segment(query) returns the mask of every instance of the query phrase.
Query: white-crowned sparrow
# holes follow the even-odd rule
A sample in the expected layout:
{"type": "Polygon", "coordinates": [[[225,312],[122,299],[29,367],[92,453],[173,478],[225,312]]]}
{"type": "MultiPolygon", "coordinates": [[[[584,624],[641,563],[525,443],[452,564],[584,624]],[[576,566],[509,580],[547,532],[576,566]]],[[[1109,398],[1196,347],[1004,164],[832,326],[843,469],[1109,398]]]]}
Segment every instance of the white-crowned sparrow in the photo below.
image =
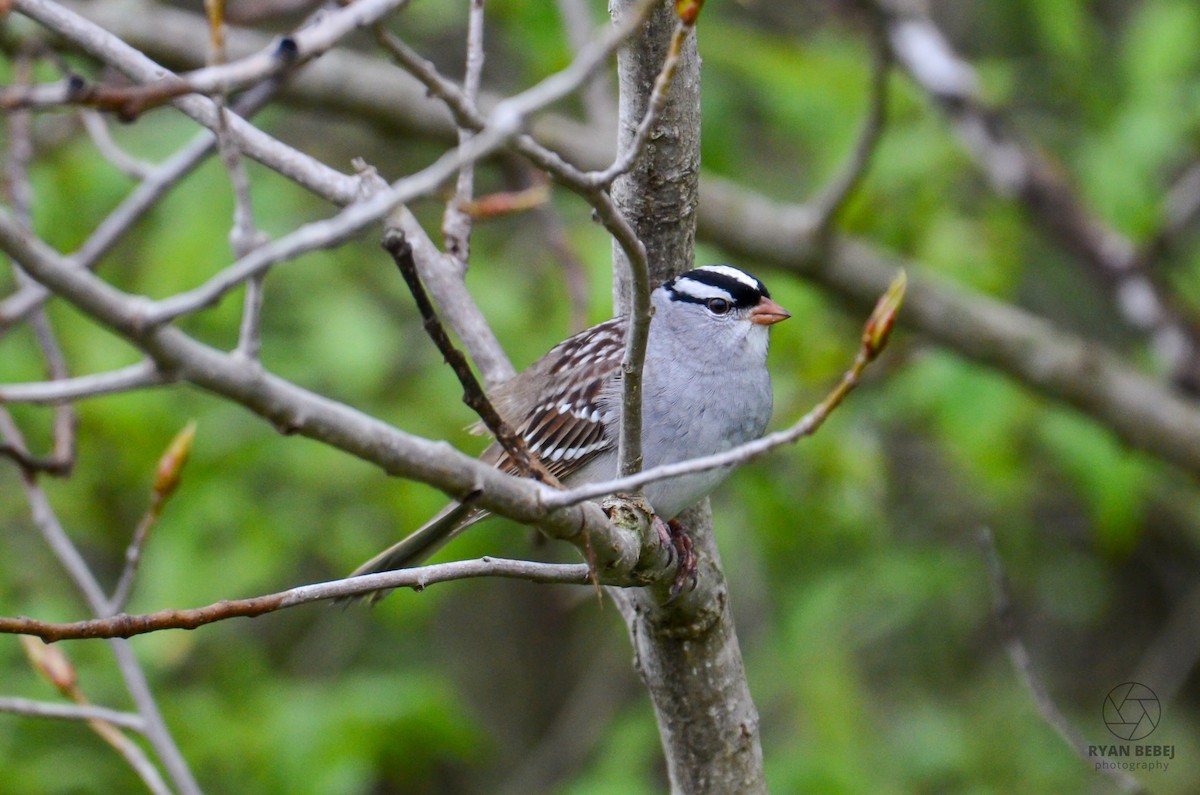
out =
{"type": "MultiPolygon", "coordinates": [[[[651,294],[653,308],[643,372],[643,467],[648,468],[716,453],[761,436],[772,413],[772,390],[766,363],[770,326],[790,317],[758,279],[727,265],[700,267],[665,282],[651,294]]],[[[618,316],[564,340],[522,372],[494,390],[490,400],[503,418],[523,436],[530,451],[565,485],[603,481],[617,476],[617,442],[622,399],[622,372],[626,319],[618,316]]],[[[466,528],[488,515],[484,510],[454,502],[419,529],[354,570],[355,576],[417,565],[466,528]]],[[[729,469],[717,469],[647,484],[643,493],[658,517],[668,520],[707,495],[728,475],[729,469]]],[[[492,444],[481,458],[512,471],[513,465],[498,444],[492,444]]]]}

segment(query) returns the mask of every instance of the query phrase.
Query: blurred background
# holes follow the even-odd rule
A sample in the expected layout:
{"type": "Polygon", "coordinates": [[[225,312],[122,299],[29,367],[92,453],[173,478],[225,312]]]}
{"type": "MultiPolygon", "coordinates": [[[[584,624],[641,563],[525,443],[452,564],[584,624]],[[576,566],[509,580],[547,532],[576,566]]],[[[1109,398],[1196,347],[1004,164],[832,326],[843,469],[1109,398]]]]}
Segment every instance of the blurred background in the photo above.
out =
{"type": "MultiPolygon", "coordinates": [[[[976,533],[990,527],[1012,583],[1017,631],[1055,704],[1090,743],[1117,744],[1101,717],[1106,693],[1131,679],[1152,687],[1162,702],[1161,724],[1146,742],[1175,746],[1168,771],[1136,774],[1155,793],[1193,793],[1200,773],[1200,691],[1193,673],[1200,650],[1200,495],[1193,475],[1122,445],[1105,426],[903,328],[863,385],[816,436],[735,473],[712,501],[773,792],[1114,792],[1057,737],[1008,661],[976,533]]],[[[314,606],[134,640],[169,725],[206,791],[269,793],[652,793],[665,791],[665,772],[650,704],[630,666],[630,647],[617,612],[590,590],[477,580],[394,594],[373,610],[314,606]]],[[[131,532],[146,508],[157,457],[190,418],[199,425],[191,462],[147,549],[131,611],[193,606],[339,577],[442,506],[443,496],[303,439],[282,436],[245,410],[184,387],[81,402],[78,465],[69,480],[42,479],[65,526],[106,583],[116,579],[131,532]]],[[[1200,154],[1200,6],[1189,0],[945,0],[929,5],[933,21],[978,73],[982,98],[1049,159],[1095,217],[1136,242],[1157,234],[1168,190],[1200,154]]],[[[1016,199],[994,191],[936,104],[901,71],[892,72],[883,137],[837,229],[909,260],[917,274],[1016,305],[1114,349],[1147,374],[1162,374],[1144,339],[1117,313],[1111,292],[1016,199]]],[[[846,162],[869,104],[871,53],[864,15],[851,2],[710,2],[697,28],[703,64],[703,169],[777,201],[802,202],[820,191],[846,162]]],[[[263,359],[268,369],[414,433],[478,451],[455,380],[422,332],[405,287],[374,234],[280,267],[267,282],[263,359]]],[[[610,240],[576,196],[555,187],[545,208],[477,224],[468,283],[517,367],[525,366],[572,330],[610,316],[610,240]]],[[[183,181],[100,266],[102,275],[123,289],[160,297],[194,285],[230,262],[231,191],[220,163],[211,160],[183,181]]],[[[776,427],[792,422],[817,402],[852,360],[864,314],[823,289],[764,263],[741,260],[796,317],[773,334],[776,427]]],[[[76,248],[134,184],[97,154],[72,111],[35,117],[34,229],[63,252],[76,248]]],[[[86,726],[0,715],[0,792],[77,793],[138,791],[142,784],[86,726]]],[[[391,180],[432,162],[446,140],[355,109],[292,98],[255,117],[265,130],[343,171],[360,155],[391,180]]],[[[72,621],[85,610],[33,527],[14,465],[0,465],[0,613],[72,621]]],[[[531,0],[488,2],[484,88],[497,95],[519,91],[571,61],[563,7],[531,0]]],[[[418,0],[388,24],[450,76],[461,77],[467,4],[418,0]]],[[[274,237],[332,210],[263,167],[249,164],[257,222],[274,237]]],[[[50,309],[74,373],[100,372],[137,361],[131,349],[57,302],[50,309]]],[[[1200,317],[1200,223],[1192,223],[1156,256],[1153,273],[1183,318],[1200,317]]],[[[456,541],[438,560],[487,554],[573,560],[573,550],[535,541],[532,531],[495,519],[456,541]]],[[[194,123],[167,109],[111,130],[123,148],[154,162],[193,136],[194,123]]],[[[64,643],[92,702],[125,708],[127,697],[103,643],[64,643]]],[[[33,381],[44,376],[30,330],[22,326],[0,340],[0,381],[33,381]]],[[[0,694],[54,699],[11,638],[0,639],[0,694]]],[[[235,345],[241,302],[233,298],[183,324],[204,341],[235,345]]],[[[534,177],[507,156],[480,169],[476,193],[520,189],[534,177]]],[[[590,103],[568,99],[554,113],[604,125],[615,87],[609,72],[590,103]]],[[[10,407],[36,450],[49,444],[50,410],[10,407]]],[[[276,33],[300,19],[239,2],[243,24],[276,33]]],[[[198,41],[205,33],[197,2],[124,16],[152,27],[159,12],[192,12],[198,41]]],[[[442,204],[426,200],[413,207],[436,240],[442,204]]],[[[4,32],[6,55],[34,26],[12,17],[4,32]]],[[[730,255],[700,240],[697,265],[728,261],[730,255]]],[[[607,18],[603,3],[581,6],[594,26],[607,18]]],[[[85,57],[68,56],[81,73],[103,77],[85,57]]],[[[366,37],[352,45],[382,60],[366,37]]]]}

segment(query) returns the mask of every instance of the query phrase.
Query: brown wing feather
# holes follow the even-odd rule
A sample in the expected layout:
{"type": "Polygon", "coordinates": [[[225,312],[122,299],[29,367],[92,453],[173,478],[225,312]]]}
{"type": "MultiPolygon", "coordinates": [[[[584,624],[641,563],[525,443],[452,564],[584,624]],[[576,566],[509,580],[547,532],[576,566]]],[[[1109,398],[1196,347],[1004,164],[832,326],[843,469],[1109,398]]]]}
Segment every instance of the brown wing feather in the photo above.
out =
{"type": "MultiPolygon", "coordinates": [[[[615,318],[565,340],[527,370],[497,391],[496,404],[503,414],[517,421],[517,429],[532,451],[555,477],[562,479],[614,444],[606,437],[606,425],[613,423],[612,409],[603,404],[604,387],[619,374],[624,347],[624,318],[615,318]],[[590,371],[592,377],[582,382],[578,375],[590,371]],[[530,394],[534,385],[541,385],[540,394],[530,394]]],[[[507,454],[501,454],[497,466],[512,472],[514,468],[507,454]]]]}

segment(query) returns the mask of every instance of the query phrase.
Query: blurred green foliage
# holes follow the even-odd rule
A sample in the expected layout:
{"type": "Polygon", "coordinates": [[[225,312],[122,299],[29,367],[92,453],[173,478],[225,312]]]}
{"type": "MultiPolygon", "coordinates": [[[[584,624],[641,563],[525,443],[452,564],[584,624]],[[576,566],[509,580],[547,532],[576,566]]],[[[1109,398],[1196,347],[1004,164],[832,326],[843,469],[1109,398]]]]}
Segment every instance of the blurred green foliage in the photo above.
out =
{"type": "MultiPolygon", "coordinates": [[[[1051,694],[1090,743],[1112,742],[1099,716],[1104,694],[1150,664],[1182,668],[1153,741],[1177,747],[1169,772],[1140,776],[1156,793],[1193,793],[1200,770],[1200,714],[1192,654],[1154,646],[1197,581],[1200,502],[1191,479],[1121,445],[1103,427],[902,332],[861,388],[816,437],[735,474],[713,502],[774,792],[1094,792],[1107,786],[1053,734],[1007,661],[974,531],[992,527],[1014,584],[1020,631],[1051,694]]],[[[589,593],[511,583],[470,582],[393,595],[375,611],[309,608],[133,641],[176,737],[206,791],[270,794],[512,792],[521,780],[564,795],[664,792],[664,771],[651,709],[632,672],[619,616],[589,593]]],[[[282,436],[248,412],[187,388],[167,388],[80,403],[79,466],[68,482],[43,481],[64,524],[106,584],[114,582],[132,529],[147,506],[155,462],[176,431],[195,417],[199,433],[183,481],[150,542],[131,608],[141,611],[262,593],[341,575],[440,507],[442,496],[305,440],[282,436]]],[[[1137,240],[1161,223],[1163,192],[1200,140],[1200,5],[1182,0],[974,0],[933,5],[956,47],[978,65],[987,95],[1067,170],[1090,209],[1137,240]]],[[[1062,327],[1100,337],[1137,361],[1147,358],[1140,340],[1122,329],[1104,295],[1013,201],[994,195],[935,108],[900,75],[892,76],[888,124],[866,181],[847,208],[843,229],[907,256],[938,277],[1045,314],[1062,327]]],[[[867,100],[869,57],[856,17],[840,4],[748,2],[708,7],[698,29],[704,70],[704,168],[781,200],[802,201],[831,179],[852,147],[867,100]]],[[[280,266],[267,282],[263,360],[270,370],[417,434],[477,450],[454,380],[424,337],[401,282],[372,236],[280,266]]],[[[469,283],[515,363],[524,366],[571,330],[564,275],[536,219],[520,215],[477,227],[469,283]]],[[[210,161],[188,178],[103,263],[102,274],[122,289],[159,297],[192,286],[229,262],[230,189],[220,164],[210,161]]],[[[777,424],[804,413],[850,362],[861,319],[813,288],[749,262],[797,317],[774,335],[777,424]]],[[[53,794],[138,791],[137,778],[85,727],[0,715],[0,792],[53,794]]],[[[60,114],[40,116],[34,226],[54,246],[71,251],[131,187],[60,114]]],[[[0,612],[69,620],[84,615],[79,599],[34,530],[14,467],[0,465],[0,612]]],[[[568,62],[560,23],[543,2],[489,2],[487,87],[515,91],[568,62]]],[[[378,139],[352,121],[274,109],[259,119],[264,128],[339,167],[363,152],[389,177],[428,163],[436,144],[378,139]]],[[[553,198],[592,289],[590,320],[607,318],[610,242],[575,198],[558,190],[553,198]]],[[[402,16],[405,35],[451,74],[459,73],[466,4],[418,2],[402,16]]],[[[75,372],[100,372],[138,360],[128,347],[57,302],[49,310],[75,372]]],[[[257,222],[275,236],[330,209],[264,169],[251,167],[257,222]]],[[[443,555],[500,554],[571,557],[496,520],[468,534],[443,555]]],[[[161,158],[189,139],[194,127],[167,111],[113,131],[139,157],[161,158]]],[[[66,644],[92,701],[123,708],[129,701],[102,643],[66,644]]],[[[0,641],[0,694],[52,699],[10,638],[0,641]]],[[[0,339],[0,381],[37,379],[43,367],[26,328],[0,339]]],[[[236,339],[240,294],[184,323],[199,339],[228,348],[236,339]]],[[[1196,233],[1164,261],[1164,277],[1192,308],[1200,298],[1196,233]]],[[[38,449],[48,444],[49,411],[15,406],[12,412],[38,449]]],[[[480,192],[507,187],[500,169],[480,173],[480,192]]],[[[441,208],[428,201],[416,208],[435,231],[441,208]]],[[[701,245],[701,263],[724,257],[701,245]]]]}

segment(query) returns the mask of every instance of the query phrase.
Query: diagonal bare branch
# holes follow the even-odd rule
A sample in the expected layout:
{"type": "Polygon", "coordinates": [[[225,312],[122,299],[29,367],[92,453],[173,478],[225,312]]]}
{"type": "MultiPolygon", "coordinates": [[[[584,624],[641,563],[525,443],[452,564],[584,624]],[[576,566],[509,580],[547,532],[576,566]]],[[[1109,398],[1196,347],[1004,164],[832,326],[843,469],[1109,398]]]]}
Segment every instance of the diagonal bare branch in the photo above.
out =
{"type": "MultiPolygon", "coordinates": [[[[408,0],[357,0],[357,2],[330,10],[293,34],[279,38],[261,51],[232,62],[216,62],[190,73],[177,75],[166,72],[141,85],[127,86],[92,85],[76,74],[56,84],[34,86],[25,91],[18,87],[0,90],[0,108],[42,107],[66,104],[80,104],[115,112],[123,119],[130,120],[146,110],[189,94],[228,94],[278,76],[324,54],[349,34],[374,23],[407,4],[408,0]]],[[[20,0],[13,8],[51,27],[64,17],[47,0],[20,0]]]]}
{"type": "Polygon", "coordinates": [[[1008,578],[992,533],[989,528],[981,528],[977,534],[977,540],[984,558],[993,595],[993,610],[1007,652],[1014,669],[1029,692],[1041,717],[1085,765],[1108,777],[1124,792],[1145,794],[1149,792],[1129,772],[1111,767],[1095,765],[1095,760],[1088,755],[1088,745],[1084,738],[1058,707],[1035,667],[1029,652],[1017,631],[1008,578]]]}
{"type": "Polygon", "coordinates": [[[1018,200],[1055,240],[1085,264],[1109,289],[1125,323],[1150,337],[1154,350],[1178,384],[1193,392],[1200,390],[1200,339],[1190,323],[1179,315],[1146,272],[1138,267],[1137,251],[1132,241],[1090,212],[1058,166],[1045,153],[1013,131],[1003,114],[984,103],[974,67],[955,52],[941,31],[919,6],[902,0],[871,0],[871,4],[882,18],[893,55],[917,85],[925,91],[954,126],[964,144],[999,194],[1018,200]]]}
{"type": "Polygon", "coordinates": [[[491,403],[461,352],[455,347],[441,324],[420,280],[411,245],[398,227],[389,227],[385,232],[382,246],[393,258],[407,284],[422,317],[425,329],[459,380],[463,390],[463,401],[475,411],[508,455],[519,473],[556,486],[557,481],[530,452],[523,437],[512,429],[491,403]]]}
{"type": "Polygon", "coordinates": [[[113,288],[91,274],[71,267],[63,258],[23,229],[0,207],[0,249],[7,251],[34,277],[100,323],[121,334],[155,360],[159,367],[184,381],[237,402],[272,423],[278,430],[312,438],[379,466],[389,474],[425,482],[460,500],[470,495],[482,508],[526,524],[536,524],[552,536],[583,546],[588,537],[601,572],[630,570],[639,558],[640,543],[635,535],[614,528],[595,504],[563,508],[545,508],[540,499],[552,489],[534,481],[507,475],[446,445],[407,434],[350,407],[304,389],[274,375],[242,357],[219,351],[195,340],[173,326],[147,327],[142,320],[142,300],[113,288]]]}

